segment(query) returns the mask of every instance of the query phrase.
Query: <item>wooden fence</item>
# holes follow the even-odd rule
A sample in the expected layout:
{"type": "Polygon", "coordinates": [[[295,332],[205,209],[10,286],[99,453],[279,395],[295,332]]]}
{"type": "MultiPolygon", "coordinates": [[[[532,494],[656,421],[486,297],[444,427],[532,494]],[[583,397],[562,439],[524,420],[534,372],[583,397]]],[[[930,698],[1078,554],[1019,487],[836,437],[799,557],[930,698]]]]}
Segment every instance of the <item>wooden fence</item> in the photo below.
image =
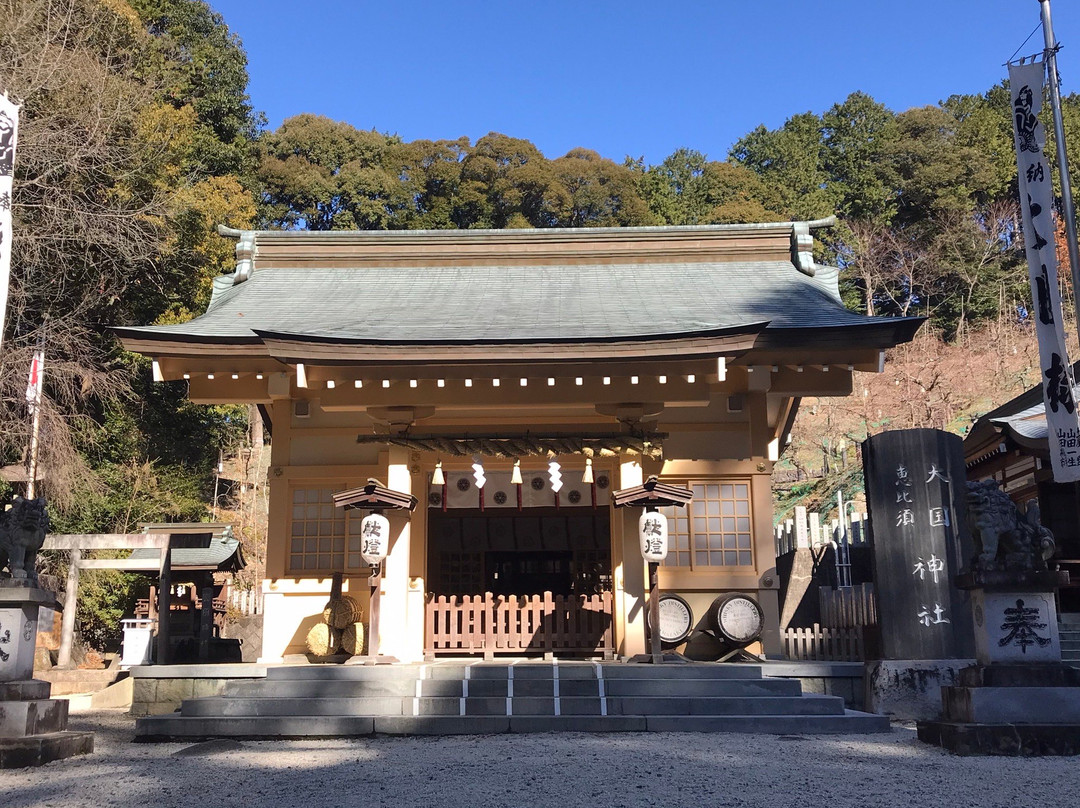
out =
{"type": "Polygon", "coordinates": [[[553,653],[561,651],[571,653],[614,653],[611,592],[588,596],[554,596],[548,591],[542,595],[520,596],[473,595],[441,596],[428,595],[426,606],[426,653],[431,654],[483,654],[489,658],[496,654],[553,653]]]}
{"type": "Polygon", "coordinates": [[[878,621],[875,590],[873,583],[864,583],[859,585],[833,589],[822,587],[818,589],[821,620],[824,625],[831,628],[850,628],[877,625],[878,621]]]}
{"type": "Polygon", "coordinates": [[[815,623],[811,628],[789,628],[781,631],[784,657],[789,660],[812,661],[864,661],[864,647],[863,632],[862,628],[842,628],[838,629],[824,628],[815,623]]]}

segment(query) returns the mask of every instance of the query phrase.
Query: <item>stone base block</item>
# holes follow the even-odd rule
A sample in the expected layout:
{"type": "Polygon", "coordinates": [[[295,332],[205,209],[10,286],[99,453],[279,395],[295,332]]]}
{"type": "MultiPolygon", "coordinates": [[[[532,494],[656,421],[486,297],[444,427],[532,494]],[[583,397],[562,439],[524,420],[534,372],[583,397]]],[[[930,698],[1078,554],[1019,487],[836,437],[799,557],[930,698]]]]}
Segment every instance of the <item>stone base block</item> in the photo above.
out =
{"type": "Polygon", "coordinates": [[[972,592],[972,603],[975,628],[976,657],[981,664],[1053,663],[1061,661],[1061,648],[1055,602],[1053,592],[1009,591],[992,591],[975,588],[972,592]]]}
{"type": "Polygon", "coordinates": [[[941,687],[956,684],[959,672],[972,664],[974,660],[947,659],[943,660],[874,660],[866,663],[864,708],[869,712],[886,715],[903,720],[933,720],[942,717],[942,704],[941,687]]]}
{"type": "Polygon", "coordinates": [[[952,686],[942,688],[945,718],[950,721],[964,723],[1002,724],[1011,723],[1048,724],[1057,723],[1080,725],[1080,687],[960,687],[952,686]]]}
{"type": "Polygon", "coordinates": [[[8,701],[0,702],[0,739],[16,739],[31,736],[59,733],[66,728],[68,715],[68,701],[61,699],[34,699],[30,700],[8,701]]]}
{"type": "Polygon", "coordinates": [[[1064,663],[1042,663],[1040,664],[1016,664],[974,665],[961,671],[957,684],[962,687],[1080,687],[1080,668],[1064,663]]]}
{"type": "Polygon", "coordinates": [[[956,754],[965,756],[984,755],[1019,756],[1071,756],[1080,755],[1080,725],[1052,724],[1021,724],[1017,723],[983,724],[937,721],[920,721],[917,728],[918,738],[925,743],[942,747],[956,754]]]}
{"type": "Polygon", "coordinates": [[[94,752],[94,737],[92,732],[79,732],[66,731],[15,739],[0,739],[0,769],[23,768],[43,765],[53,761],[94,752]]]}
{"type": "Polygon", "coordinates": [[[51,686],[49,682],[36,679],[27,679],[13,682],[0,682],[0,702],[19,700],[42,699],[48,699],[51,694],[51,686]]]}

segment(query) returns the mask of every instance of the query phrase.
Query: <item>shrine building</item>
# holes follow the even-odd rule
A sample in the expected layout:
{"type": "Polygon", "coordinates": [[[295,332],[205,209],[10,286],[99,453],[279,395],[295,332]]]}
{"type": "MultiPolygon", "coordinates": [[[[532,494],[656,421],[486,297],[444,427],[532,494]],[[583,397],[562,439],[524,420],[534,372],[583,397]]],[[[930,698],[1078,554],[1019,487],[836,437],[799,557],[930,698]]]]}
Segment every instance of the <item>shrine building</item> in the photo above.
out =
{"type": "Polygon", "coordinates": [[[670,552],[659,569],[659,589],[682,596],[701,629],[717,596],[742,592],[759,603],[765,622],[760,651],[775,658],[780,652],[770,473],[787,440],[801,397],[849,395],[854,371],[881,371],[887,349],[912,338],[922,318],[875,318],[846,310],[840,299],[837,269],[814,263],[812,231],[833,224],[831,220],[718,226],[476,231],[329,232],[220,230],[237,241],[235,273],[217,278],[207,312],[187,323],[115,329],[127,349],[152,357],[156,380],[187,380],[193,403],[257,405],[272,433],[262,659],[269,662],[303,652],[306,633],[321,616],[335,572],[367,611],[370,569],[361,558],[360,523],[366,512],[335,507],[333,493],[364,486],[369,479],[420,500],[415,511],[388,511],[392,537],[380,590],[379,651],[405,662],[447,654],[631,655],[645,651],[646,566],[638,546],[639,508],[613,508],[611,492],[640,485],[651,475],[694,491],[687,508],[669,508],[670,552]],[[527,623],[513,610],[543,612],[542,623],[527,623]],[[508,619],[489,620],[496,601],[508,619]]]}

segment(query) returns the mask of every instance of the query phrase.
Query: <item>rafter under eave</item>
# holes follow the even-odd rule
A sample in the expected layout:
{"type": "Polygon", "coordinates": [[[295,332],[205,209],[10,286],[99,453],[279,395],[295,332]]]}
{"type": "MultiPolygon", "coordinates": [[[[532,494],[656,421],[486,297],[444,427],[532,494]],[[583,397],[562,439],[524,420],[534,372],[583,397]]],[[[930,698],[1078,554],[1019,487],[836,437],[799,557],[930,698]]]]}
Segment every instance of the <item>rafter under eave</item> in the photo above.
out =
{"type": "Polygon", "coordinates": [[[393,445],[413,450],[462,457],[477,455],[502,458],[579,454],[588,457],[614,457],[624,453],[662,460],[663,452],[662,442],[667,437],[667,433],[642,433],[638,434],[618,433],[573,434],[565,433],[540,435],[526,432],[521,434],[433,435],[393,434],[359,435],[356,443],[393,445]]]}

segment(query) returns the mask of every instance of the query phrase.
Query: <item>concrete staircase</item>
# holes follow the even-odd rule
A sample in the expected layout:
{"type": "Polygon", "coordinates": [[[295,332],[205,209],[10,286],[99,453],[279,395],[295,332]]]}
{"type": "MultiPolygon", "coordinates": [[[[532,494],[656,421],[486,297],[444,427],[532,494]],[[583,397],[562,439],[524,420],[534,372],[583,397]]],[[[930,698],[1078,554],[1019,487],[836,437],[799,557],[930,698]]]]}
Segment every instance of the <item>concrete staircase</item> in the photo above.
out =
{"type": "Polygon", "coordinates": [[[52,669],[35,671],[34,678],[49,682],[53,688],[51,692],[53,697],[77,694],[83,694],[92,693],[104,690],[116,682],[127,677],[127,672],[117,669],[69,669],[52,668],[52,669]]]}
{"type": "Polygon", "coordinates": [[[1080,614],[1070,613],[1060,615],[1059,630],[1062,653],[1062,661],[1071,664],[1080,664],[1080,614]]]}
{"type": "Polygon", "coordinates": [[[266,680],[228,684],[223,696],[185,700],[177,713],[139,718],[135,724],[138,741],[219,737],[265,738],[338,737],[376,734],[417,735],[571,731],[595,732],[638,731],[746,732],[783,734],[862,733],[889,731],[887,717],[846,710],[840,697],[802,695],[799,681],[763,678],[760,666],[701,664],[673,665],[523,662],[519,664],[443,662],[428,665],[360,666],[285,666],[267,669],[266,680]]]}

